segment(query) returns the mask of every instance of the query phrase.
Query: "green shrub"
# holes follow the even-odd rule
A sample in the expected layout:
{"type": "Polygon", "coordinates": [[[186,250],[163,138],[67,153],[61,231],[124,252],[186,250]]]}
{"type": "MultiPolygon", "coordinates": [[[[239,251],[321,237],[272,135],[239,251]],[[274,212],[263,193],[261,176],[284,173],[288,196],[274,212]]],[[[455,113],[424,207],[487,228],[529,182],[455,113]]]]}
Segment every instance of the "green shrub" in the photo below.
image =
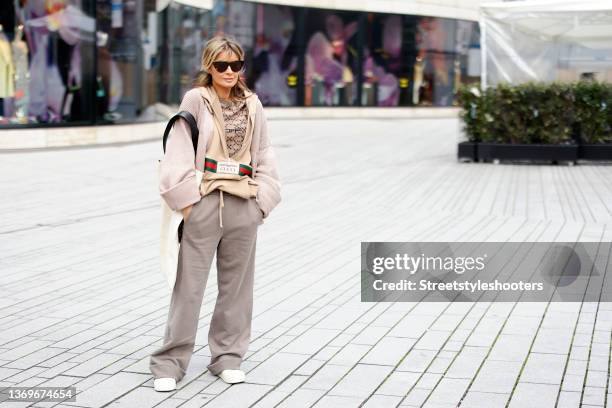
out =
{"type": "Polygon", "coordinates": [[[565,144],[573,142],[572,129],[576,128],[580,130],[583,143],[612,143],[612,85],[599,82],[585,82],[567,83],[555,82],[547,84],[533,82],[514,86],[505,84],[487,88],[484,92],[478,85],[465,85],[458,90],[458,102],[462,109],[460,115],[468,140],[474,142],[565,144]]]}
{"type": "Polygon", "coordinates": [[[610,128],[612,121],[612,87],[607,84],[596,82],[590,83],[585,82],[581,83],[577,83],[574,88],[575,102],[574,106],[575,110],[576,121],[580,124],[581,134],[585,143],[604,143],[610,140],[610,128]]]}
{"type": "Polygon", "coordinates": [[[477,87],[472,87],[464,86],[459,89],[457,98],[460,106],[462,107],[460,114],[463,123],[463,127],[465,131],[469,141],[479,141],[484,139],[482,133],[484,129],[483,104],[480,93],[480,89],[477,87]]]}

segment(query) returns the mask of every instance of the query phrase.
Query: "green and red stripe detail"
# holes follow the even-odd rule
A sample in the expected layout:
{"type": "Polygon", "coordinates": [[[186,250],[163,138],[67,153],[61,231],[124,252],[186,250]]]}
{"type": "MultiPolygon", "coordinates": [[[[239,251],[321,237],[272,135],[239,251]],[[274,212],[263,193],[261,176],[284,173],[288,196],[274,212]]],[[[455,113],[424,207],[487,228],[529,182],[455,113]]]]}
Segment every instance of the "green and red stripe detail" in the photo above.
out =
{"type": "MultiPolygon", "coordinates": [[[[211,158],[205,158],[205,162],[204,169],[211,172],[216,173],[217,167],[217,161],[211,158]]],[[[239,175],[244,175],[251,176],[252,174],[252,168],[251,166],[240,163],[239,166],[239,175]]]]}

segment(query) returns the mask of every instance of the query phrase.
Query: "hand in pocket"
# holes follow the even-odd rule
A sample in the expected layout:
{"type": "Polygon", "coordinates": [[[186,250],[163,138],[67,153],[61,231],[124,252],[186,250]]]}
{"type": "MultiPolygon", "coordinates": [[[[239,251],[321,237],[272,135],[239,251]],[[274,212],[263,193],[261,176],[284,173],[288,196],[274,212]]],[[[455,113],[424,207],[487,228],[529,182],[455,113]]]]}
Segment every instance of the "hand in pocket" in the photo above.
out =
{"type": "Polygon", "coordinates": [[[260,207],[257,201],[257,199],[253,198],[252,201],[256,209],[257,213],[259,217],[259,224],[260,226],[263,222],[264,217],[264,213],[262,209],[260,207]]]}
{"type": "Polygon", "coordinates": [[[188,218],[189,217],[193,207],[193,205],[188,205],[190,206],[185,207],[182,211],[184,222],[186,222],[188,218]]]}

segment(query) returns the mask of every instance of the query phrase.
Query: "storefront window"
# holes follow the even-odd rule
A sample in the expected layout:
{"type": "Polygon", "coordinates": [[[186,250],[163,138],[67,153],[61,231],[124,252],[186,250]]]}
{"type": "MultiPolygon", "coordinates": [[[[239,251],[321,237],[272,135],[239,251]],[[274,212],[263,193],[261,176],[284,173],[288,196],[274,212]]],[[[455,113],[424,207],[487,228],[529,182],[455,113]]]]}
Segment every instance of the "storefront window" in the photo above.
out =
{"type": "Polygon", "coordinates": [[[413,50],[413,30],[403,30],[404,23],[402,15],[389,15],[368,13],[367,18],[363,58],[363,65],[362,106],[397,106],[410,104],[409,91],[409,68],[406,53],[413,50]],[[406,38],[402,37],[405,33],[411,37],[406,38]]]}
{"type": "Polygon", "coordinates": [[[457,21],[456,46],[456,54],[455,63],[457,68],[454,72],[454,99],[453,104],[457,103],[456,97],[458,88],[463,84],[467,84],[480,83],[481,60],[480,39],[480,32],[478,23],[469,21],[462,21],[457,21]]]}
{"type": "Polygon", "coordinates": [[[429,17],[420,17],[417,24],[416,39],[417,54],[414,63],[413,105],[425,105],[448,106],[452,104],[453,96],[454,61],[455,35],[455,21],[448,19],[429,17]]]}
{"type": "Polygon", "coordinates": [[[359,13],[338,11],[306,10],[305,37],[306,41],[305,58],[305,98],[304,105],[309,106],[319,106],[324,105],[345,106],[356,105],[357,97],[357,84],[358,46],[356,36],[359,13]]]}
{"type": "Polygon", "coordinates": [[[200,68],[203,46],[210,37],[210,32],[212,13],[209,9],[186,6],[176,3],[171,3],[162,13],[162,20],[164,24],[166,35],[162,41],[161,54],[162,80],[160,85],[161,89],[160,101],[169,104],[179,104],[184,93],[192,87],[193,80],[200,68]]]}
{"type": "Polygon", "coordinates": [[[6,0],[0,8],[0,127],[124,123],[165,120],[171,106],[179,104],[184,93],[191,88],[200,67],[203,45],[214,35],[228,34],[236,38],[245,49],[245,70],[240,75],[266,106],[450,106],[456,103],[456,91],[461,84],[477,82],[480,78],[479,30],[476,22],[433,17],[316,9],[235,0],[169,1],[150,0],[6,0]]]}
{"type": "Polygon", "coordinates": [[[250,89],[253,89],[253,77],[255,68],[253,58],[255,39],[255,17],[257,4],[251,2],[223,0],[216,0],[212,12],[212,18],[214,26],[213,31],[213,35],[229,35],[236,39],[243,49],[245,53],[245,65],[243,70],[240,75],[250,89]]]}
{"type": "Polygon", "coordinates": [[[94,73],[93,55],[95,32],[95,20],[88,12],[91,8],[89,1],[46,0],[32,0],[25,2],[4,1],[0,10],[0,125],[23,125],[69,123],[92,123],[92,89],[89,85],[89,80],[94,73]]]}
{"type": "Polygon", "coordinates": [[[256,34],[252,69],[249,76],[249,85],[253,87],[264,104],[270,106],[294,106],[298,104],[297,99],[298,53],[296,41],[296,19],[294,13],[295,8],[284,6],[257,4],[256,9],[256,34]]]}
{"type": "Polygon", "coordinates": [[[477,24],[473,22],[431,17],[420,17],[417,24],[416,39],[417,53],[414,64],[414,75],[413,104],[418,105],[451,106],[456,102],[456,92],[461,83],[478,81],[480,66],[479,61],[477,24]]]}
{"type": "Polygon", "coordinates": [[[155,68],[151,62],[156,50],[155,43],[157,27],[157,18],[155,14],[149,17],[149,13],[155,13],[155,1],[119,0],[96,0],[97,11],[98,43],[97,52],[98,70],[95,82],[97,122],[127,122],[156,120],[155,111],[148,109],[157,98],[157,90],[155,86],[158,82],[155,68]]]}

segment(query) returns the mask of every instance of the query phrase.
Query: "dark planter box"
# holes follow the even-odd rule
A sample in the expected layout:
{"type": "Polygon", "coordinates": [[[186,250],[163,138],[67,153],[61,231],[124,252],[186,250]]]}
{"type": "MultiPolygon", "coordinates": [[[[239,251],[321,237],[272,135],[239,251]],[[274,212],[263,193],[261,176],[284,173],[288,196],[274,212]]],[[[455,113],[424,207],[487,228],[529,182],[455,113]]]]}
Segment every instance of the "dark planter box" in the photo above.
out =
{"type": "Polygon", "coordinates": [[[579,159],[587,160],[602,161],[612,161],[612,144],[584,144],[579,147],[578,151],[578,155],[579,159]]]}
{"type": "Polygon", "coordinates": [[[458,151],[457,156],[459,160],[466,161],[477,161],[477,154],[476,156],[477,149],[477,143],[473,142],[460,142],[458,145],[458,151]]]}
{"type": "Polygon", "coordinates": [[[486,143],[479,143],[477,150],[478,160],[516,160],[539,161],[568,161],[575,162],[578,158],[578,145],[527,144],[486,143]]]}

